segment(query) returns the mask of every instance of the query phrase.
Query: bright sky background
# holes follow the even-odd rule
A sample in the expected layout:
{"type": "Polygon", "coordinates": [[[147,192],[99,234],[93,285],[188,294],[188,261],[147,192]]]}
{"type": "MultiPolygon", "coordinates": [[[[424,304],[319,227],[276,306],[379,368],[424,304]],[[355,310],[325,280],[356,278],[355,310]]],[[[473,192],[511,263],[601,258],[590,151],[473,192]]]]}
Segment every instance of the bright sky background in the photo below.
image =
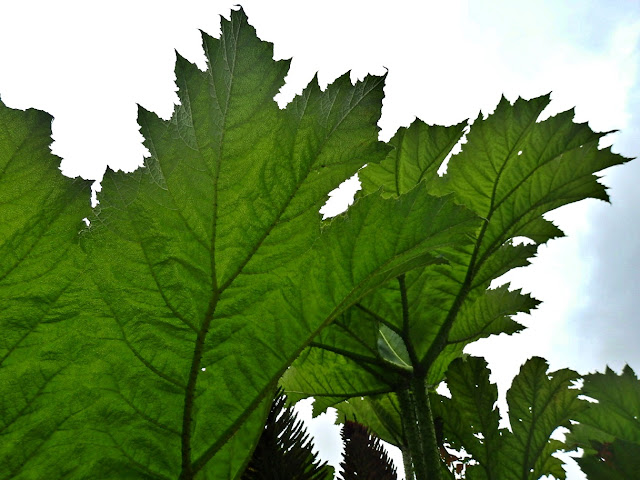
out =
{"type": "MultiPolygon", "coordinates": [[[[576,106],[576,121],[588,121],[594,130],[621,130],[609,138],[618,154],[640,156],[640,3],[636,0],[576,0],[525,2],[496,0],[431,2],[417,0],[375,1],[324,0],[319,2],[245,0],[243,6],[260,37],[274,43],[276,58],[293,58],[291,71],[278,100],[286,103],[318,72],[322,85],[351,69],[353,78],[388,71],[380,137],[387,141],[399,126],[407,126],[416,115],[428,123],[451,124],[493,110],[503,92],[510,100],[553,92],[552,112],[576,106]]],[[[3,3],[0,36],[0,97],[11,108],[39,108],[54,115],[52,151],[63,158],[62,169],[66,175],[100,179],[106,166],[131,171],[142,163],[144,151],[136,122],[137,103],[168,119],[177,100],[173,70],[175,50],[204,69],[199,28],[215,37],[219,31],[219,13],[227,16],[234,1],[118,1],[24,1],[3,3]]],[[[548,358],[553,369],[569,367],[584,373],[609,365],[618,371],[627,362],[640,373],[640,226],[638,210],[640,203],[640,161],[607,172],[604,181],[610,188],[613,205],[592,201],[565,208],[551,215],[569,236],[544,246],[531,266],[510,276],[511,283],[545,302],[535,313],[518,319],[530,327],[524,334],[480,342],[471,352],[486,355],[502,394],[523,362],[534,354],[548,358]]],[[[340,462],[336,428],[324,417],[312,424],[321,452],[336,465],[340,462]]],[[[584,478],[571,470],[569,480],[584,478]]]]}

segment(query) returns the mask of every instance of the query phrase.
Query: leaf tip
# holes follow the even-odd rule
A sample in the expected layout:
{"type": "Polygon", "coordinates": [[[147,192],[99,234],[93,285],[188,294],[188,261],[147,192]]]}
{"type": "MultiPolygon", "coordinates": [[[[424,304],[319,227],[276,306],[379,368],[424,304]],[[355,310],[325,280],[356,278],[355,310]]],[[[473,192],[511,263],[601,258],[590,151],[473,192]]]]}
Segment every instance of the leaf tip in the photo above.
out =
{"type": "Polygon", "coordinates": [[[244,9],[241,4],[233,4],[230,10],[230,20],[225,19],[225,21],[229,22],[233,20],[234,20],[234,18],[240,21],[248,22],[248,18],[246,13],[244,9]]]}
{"type": "Polygon", "coordinates": [[[177,74],[178,70],[182,70],[183,69],[188,68],[193,65],[190,61],[185,58],[178,50],[174,48],[174,52],[176,59],[175,70],[177,76],[177,74]]]}

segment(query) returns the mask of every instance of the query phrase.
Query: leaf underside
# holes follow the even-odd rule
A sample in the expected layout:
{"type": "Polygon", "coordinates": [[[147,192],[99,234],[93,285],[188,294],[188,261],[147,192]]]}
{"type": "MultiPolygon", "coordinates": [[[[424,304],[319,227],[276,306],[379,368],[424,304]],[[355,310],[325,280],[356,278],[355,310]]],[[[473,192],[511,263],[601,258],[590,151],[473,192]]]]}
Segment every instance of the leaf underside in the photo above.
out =
{"type": "Polygon", "coordinates": [[[390,149],[377,140],[384,78],[369,77],[353,85],[345,74],[322,92],[316,81],[282,111],[272,99],[284,82],[289,61],[273,61],[272,45],[259,40],[241,9],[223,21],[220,40],[202,35],[208,70],[203,72],[179,57],[175,66],[180,102],[169,122],[141,109],[138,118],[150,156],[143,167],[130,174],[108,171],[104,177],[98,207],[90,212],[88,183],[63,178],[57,169],[58,159],[49,154],[50,117],[40,112],[10,110],[0,103],[0,254],[1,339],[0,344],[0,468],[5,478],[235,479],[257,441],[278,378],[321,330],[381,285],[411,269],[444,262],[443,253],[455,245],[464,245],[480,223],[475,213],[454,203],[453,196],[431,196],[426,188],[418,188],[401,197],[385,199],[379,192],[360,198],[346,214],[323,223],[318,212],[330,192],[364,165],[381,161],[390,149]],[[84,216],[91,222],[80,234],[84,216]]]}
{"type": "Polygon", "coordinates": [[[608,367],[605,372],[586,375],[584,379],[583,393],[598,403],[589,403],[589,408],[580,413],[576,418],[579,423],[572,425],[567,436],[567,443],[584,450],[583,456],[576,461],[591,480],[633,478],[640,469],[640,382],[632,368],[626,365],[619,376],[608,367]]]}
{"type": "Polygon", "coordinates": [[[477,463],[467,467],[467,478],[482,479],[511,479],[536,480],[545,475],[552,475],[556,478],[565,478],[561,460],[551,455],[558,450],[566,448],[564,443],[549,438],[556,428],[569,425],[569,420],[576,417],[586,406],[586,402],[577,399],[580,390],[571,388],[572,382],[579,377],[576,373],[566,369],[548,373],[548,363],[537,356],[524,363],[507,394],[511,431],[499,428],[500,413],[497,408],[497,387],[489,381],[489,370],[484,359],[473,357],[455,360],[450,366],[447,373],[447,384],[451,392],[451,398],[439,397],[434,403],[436,414],[443,418],[445,438],[455,449],[464,448],[477,463]]]}
{"type": "Polygon", "coordinates": [[[420,366],[428,372],[428,384],[435,385],[443,379],[450,363],[461,355],[466,345],[486,336],[520,331],[523,327],[512,319],[514,315],[534,309],[540,302],[518,290],[510,290],[508,284],[489,290],[491,282],[514,268],[527,266],[541,244],[563,235],[557,227],[543,217],[545,213],[567,204],[587,198],[609,199],[595,173],[628,160],[605,149],[598,149],[599,140],[609,132],[595,133],[585,124],[574,124],[572,110],[538,121],[551,98],[547,95],[527,101],[519,98],[513,105],[503,98],[493,113],[486,118],[479,118],[471,125],[461,152],[451,157],[442,176],[437,173],[465,131],[465,123],[448,127],[426,125],[417,119],[409,128],[400,129],[390,142],[393,148],[382,162],[369,165],[360,172],[364,196],[380,190],[385,197],[401,198],[416,188],[423,188],[435,195],[453,194],[457,201],[477,213],[484,221],[465,245],[454,245],[442,252],[447,264],[429,264],[406,273],[401,281],[394,279],[361,300],[343,317],[321,332],[314,342],[312,350],[325,350],[324,355],[316,352],[301,356],[287,373],[283,384],[300,398],[311,396],[321,399],[317,412],[368,391],[378,394],[395,391],[406,382],[407,371],[388,361],[378,347],[385,328],[394,331],[412,355],[410,367],[420,366]],[[332,372],[332,382],[316,382],[313,373],[318,368],[332,372]],[[529,238],[528,244],[514,244],[517,237],[529,238]],[[351,395],[344,387],[353,383],[351,395]]]}

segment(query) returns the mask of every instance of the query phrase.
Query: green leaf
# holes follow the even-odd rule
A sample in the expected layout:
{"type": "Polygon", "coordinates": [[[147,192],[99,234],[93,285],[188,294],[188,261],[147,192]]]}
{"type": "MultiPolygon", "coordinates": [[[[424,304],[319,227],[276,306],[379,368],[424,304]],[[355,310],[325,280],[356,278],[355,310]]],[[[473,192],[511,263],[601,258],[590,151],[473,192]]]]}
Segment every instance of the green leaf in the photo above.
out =
{"type": "Polygon", "coordinates": [[[461,439],[462,445],[487,472],[487,478],[499,478],[492,476],[491,466],[499,464],[503,440],[498,429],[500,414],[497,408],[498,392],[495,384],[490,383],[489,378],[490,372],[484,359],[473,357],[468,357],[464,359],[457,359],[451,364],[447,372],[447,385],[451,393],[451,401],[445,401],[447,408],[456,411],[455,422],[451,423],[448,412],[441,412],[448,430],[453,426],[456,432],[466,432],[461,439]]]}
{"type": "MultiPolygon", "coordinates": [[[[0,102],[0,439],[0,469],[3,478],[13,478],[30,458],[50,444],[56,431],[64,426],[71,417],[82,410],[85,392],[74,395],[76,380],[74,376],[83,361],[83,323],[77,316],[84,303],[78,289],[87,279],[84,273],[83,254],[77,243],[77,234],[84,226],[82,219],[90,214],[90,182],[65,178],[59,172],[60,159],[50,153],[52,116],[32,109],[26,111],[12,110],[0,102]],[[66,398],[62,403],[49,401],[53,392],[62,392],[66,398]]],[[[73,467],[61,465],[51,472],[51,478],[63,478],[73,467]]]]}
{"type": "MultiPolygon", "coordinates": [[[[496,385],[491,383],[486,361],[481,358],[466,357],[453,360],[447,372],[447,385],[451,393],[451,399],[433,393],[430,400],[434,417],[443,420],[443,444],[457,450],[463,449],[472,456],[473,463],[466,466],[466,477],[486,480],[507,478],[533,480],[545,475],[552,475],[556,478],[565,478],[561,460],[552,455],[559,450],[566,449],[565,443],[549,438],[559,426],[569,426],[569,420],[577,417],[586,407],[586,402],[579,400],[580,389],[570,388],[579,375],[569,370],[561,370],[547,374],[548,364],[537,356],[527,362],[516,377],[507,395],[511,430],[499,429],[500,413],[497,406],[498,394],[496,385]]],[[[354,418],[381,431],[384,439],[401,448],[407,448],[402,426],[402,413],[392,394],[381,396],[349,400],[336,406],[345,419],[354,418]]]]}
{"type": "Polygon", "coordinates": [[[638,461],[640,450],[640,382],[632,368],[627,365],[619,376],[608,367],[604,373],[589,374],[584,377],[583,393],[598,403],[589,403],[589,407],[579,414],[575,419],[580,423],[571,426],[571,433],[567,435],[567,443],[584,449],[583,457],[577,460],[584,472],[595,479],[606,478],[631,478],[640,468],[638,461]]]}
{"type": "Polygon", "coordinates": [[[287,396],[291,402],[295,402],[310,396],[314,396],[313,412],[314,416],[321,414],[328,408],[353,396],[355,392],[358,396],[373,395],[392,390],[393,386],[384,381],[384,371],[374,365],[358,363],[350,358],[323,349],[312,347],[303,352],[282,377],[281,384],[287,391],[287,396]],[[312,371],[307,371],[305,365],[310,363],[318,367],[312,371]],[[298,373],[301,369],[303,374],[298,373]]]}
{"type": "MultiPolygon", "coordinates": [[[[487,290],[492,281],[514,268],[528,265],[540,245],[563,233],[541,215],[558,207],[588,197],[606,199],[606,193],[594,173],[627,160],[607,149],[598,150],[598,141],[607,133],[593,133],[586,124],[574,124],[572,110],[540,122],[536,121],[549,102],[549,95],[527,101],[519,99],[512,106],[503,98],[495,112],[485,119],[479,118],[472,125],[461,153],[452,157],[445,176],[437,176],[443,160],[463,132],[464,124],[449,128],[428,126],[418,121],[410,128],[401,130],[391,143],[395,147],[380,164],[370,164],[359,173],[366,193],[382,188],[383,195],[401,198],[420,186],[438,195],[453,194],[457,200],[475,211],[485,220],[480,229],[471,233],[471,245],[455,245],[441,252],[447,264],[432,264],[412,270],[404,275],[402,286],[396,278],[361,300],[353,309],[347,330],[337,322],[326,329],[314,345],[359,362],[377,348],[379,338],[370,334],[384,326],[397,334],[407,350],[412,369],[418,364],[428,372],[428,384],[435,385],[442,380],[450,362],[460,356],[468,343],[489,335],[519,331],[522,327],[510,318],[517,313],[528,312],[539,304],[536,300],[518,291],[508,291],[508,284],[494,290],[487,290]],[[528,237],[534,244],[513,244],[515,237],[528,237]],[[353,338],[360,338],[357,346],[353,338]]],[[[400,384],[404,377],[395,363],[388,363],[387,374],[396,377],[386,382],[400,384]]],[[[306,367],[298,366],[297,375],[306,376],[319,367],[308,357],[306,367]]],[[[344,376],[353,376],[353,371],[345,371],[344,376]]],[[[323,390],[321,395],[330,396],[331,392],[323,390]]]]}
{"type": "Polygon", "coordinates": [[[213,458],[202,470],[199,476],[206,480],[213,479],[241,479],[250,460],[247,456],[248,452],[255,452],[255,448],[261,439],[264,432],[265,420],[268,416],[271,409],[272,403],[269,398],[265,398],[262,403],[255,409],[244,423],[216,454],[213,458]]]}
{"type": "MultiPolygon", "coordinates": [[[[442,193],[453,192],[462,203],[477,212],[486,222],[478,233],[473,249],[460,256],[458,262],[452,261],[449,274],[428,283],[431,290],[451,292],[446,315],[430,310],[432,322],[417,322],[411,334],[418,338],[434,338],[432,343],[416,347],[425,364],[430,365],[446,345],[449,333],[463,304],[482,294],[492,279],[517,265],[524,265],[535,249],[518,249],[520,257],[505,255],[503,246],[516,237],[526,236],[539,245],[560,235],[560,231],[540,215],[560,206],[589,197],[607,199],[604,187],[598,183],[594,173],[625,161],[623,157],[611,153],[609,149],[598,150],[598,141],[605,134],[593,133],[586,124],[572,123],[573,111],[568,111],[541,122],[536,121],[549,102],[549,96],[526,101],[519,99],[512,106],[503,98],[494,113],[484,120],[479,118],[473,124],[461,153],[452,157],[448,165],[447,174],[434,182],[434,188],[442,193]]],[[[430,300],[429,295],[422,295],[422,300],[425,304],[430,300]]]]}
{"type": "Polygon", "coordinates": [[[465,345],[478,339],[493,334],[506,333],[510,334],[523,330],[523,326],[512,320],[511,316],[521,312],[528,313],[540,303],[528,295],[523,295],[520,290],[509,290],[509,283],[492,290],[488,290],[473,303],[467,302],[461,309],[457,321],[453,326],[449,334],[449,343],[465,345]]]}
{"type": "Polygon", "coordinates": [[[441,398],[439,402],[434,402],[436,415],[441,415],[444,421],[446,439],[456,448],[464,448],[479,465],[468,467],[469,478],[486,479],[511,479],[536,480],[545,475],[552,475],[556,478],[565,478],[562,461],[552,455],[559,450],[566,448],[564,443],[549,437],[559,426],[568,426],[570,419],[574,418],[586,407],[585,402],[578,399],[579,390],[570,386],[579,377],[576,373],[565,369],[547,374],[548,364],[543,359],[535,357],[526,362],[520,370],[507,394],[511,430],[498,430],[500,415],[497,406],[497,387],[489,382],[489,372],[484,359],[468,357],[452,362],[447,373],[447,384],[451,392],[451,399],[441,398]]]}
{"type": "Polygon", "coordinates": [[[400,335],[382,323],[379,329],[378,341],[377,341],[379,356],[385,361],[397,366],[410,372],[413,369],[405,343],[400,335]]]}
{"type": "MultiPolygon", "coordinates": [[[[345,394],[350,396],[390,391],[398,381],[395,373],[407,374],[406,365],[400,365],[383,358],[379,348],[380,328],[359,321],[360,315],[369,315],[365,309],[356,308],[336,320],[336,328],[325,335],[324,330],[313,340],[311,352],[302,355],[286,373],[282,383],[291,398],[301,398],[312,395],[330,397],[329,403],[323,404],[323,408],[346,398],[345,394]],[[362,343],[367,337],[376,343],[361,350],[349,347],[355,343],[362,343]],[[358,376],[348,374],[350,369],[362,370],[358,376]],[[318,348],[328,350],[325,355],[313,350],[318,348]],[[383,374],[382,365],[392,370],[387,374],[383,374]],[[344,353],[349,353],[346,359],[339,359],[344,353]],[[336,362],[347,368],[341,371],[336,362]],[[333,346],[327,348],[327,342],[335,342],[333,346]],[[364,391],[357,385],[367,385],[364,391]]],[[[376,194],[362,197],[344,217],[336,218],[331,224],[335,237],[339,239],[341,251],[348,252],[343,259],[349,258],[353,267],[357,267],[354,261],[358,259],[367,267],[371,262],[358,253],[358,245],[369,246],[374,244],[376,253],[384,252],[385,244],[396,250],[405,250],[404,242],[415,243],[412,237],[410,219],[415,218],[415,230],[425,237],[423,246],[431,246],[433,252],[445,250],[452,244],[466,244],[469,232],[477,225],[475,218],[470,216],[467,211],[454,204],[450,196],[440,198],[426,195],[424,188],[416,188],[410,192],[396,199],[384,201],[376,194]],[[390,233],[377,236],[385,242],[370,242],[363,233],[360,224],[366,225],[367,229],[378,234],[385,231],[390,233]],[[367,209],[369,216],[358,219],[354,214],[358,208],[367,209]],[[407,214],[392,213],[394,202],[406,210],[407,214]],[[359,241],[355,246],[348,243],[354,240],[359,241]]],[[[318,286],[318,294],[305,294],[307,308],[324,298],[335,298],[334,289],[344,283],[346,279],[352,282],[352,275],[346,278],[342,261],[332,262],[336,254],[329,251],[334,246],[328,246],[325,254],[319,254],[324,273],[306,275],[306,279],[312,282],[319,278],[328,278],[327,282],[318,286]]],[[[442,263],[441,259],[430,255],[419,257],[419,262],[406,263],[401,256],[395,254],[393,261],[385,265],[385,278],[381,275],[372,278],[376,283],[371,289],[364,283],[359,298],[353,298],[352,305],[382,284],[407,270],[426,264],[442,263]]]]}
{"type": "Polygon", "coordinates": [[[381,439],[400,448],[401,450],[406,449],[406,441],[404,437],[403,429],[401,419],[402,416],[399,404],[394,393],[382,395],[372,395],[365,397],[354,397],[336,405],[335,406],[344,424],[347,420],[353,420],[368,426],[371,431],[381,439]]]}
{"type": "Polygon", "coordinates": [[[550,440],[550,435],[560,426],[569,427],[569,419],[574,419],[578,413],[586,407],[585,402],[578,399],[579,389],[570,387],[579,377],[574,371],[563,369],[547,374],[548,365],[546,361],[538,357],[534,357],[523,365],[507,394],[507,400],[509,407],[509,418],[513,435],[506,436],[503,452],[503,478],[538,479],[541,475],[554,474],[562,461],[550,458],[552,453],[564,446],[562,442],[550,440]]]}
{"type": "MultiPolygon", "coordinates": [[[[611,441],[616,437],[640,445],[640,382],[632,368],[627,365],[619,376],[608,367],[604,373],[596,373],[584,376],[583,394],[598,401],[579,415],[580,428],[589,437],[580,443],[588,445],[588,440],[611,441]]],[[[571,429],[578,430],[578,425],[571,429]]]]}
{"type": "Polygon", "coordinates": [[[260,41],[241,10],[223,22],[220,41],[204,35],[204,49],[210,67],[204,73],[180,57],[175,66],[180,104],[169,122],[141,109],[138,119],[151,157],[133,174],[107,171],[96,210],[89,216],[87,184],[62,178],[50,165],[48,117],[3,110],[0,150],[1,180],[13,186],[3,190],[3,253],[2,308],[4,363],[0,375],[3,434],[0,469],[11,478],[233,478],[244,461],[255,443],[261,412],[281,375],[306,346],[327,326],[361,298],[407,270],[442,261],[440,252],[462,243],[478,225],[477,216],[448,197],[433,197],[422,187],[398,199],[384,199],[378,194],[361,197],[345,216],[323,223],[318,212],[328,193],[366,164],[380,161],[389,149],[377,139],[384,79],[369,77],[353,86],[345,74],[322,92],[315,82],[282,111],[273,100],[287,74],[288,62],[273,62],[272,45],[260,41]],[[84,216],[90,217],[90,227],[77,240],[84,216]],[[19,169],[24,168],[44,173],[30,177],[19,169]]]}
{"type": "Polygon", "coordinates": [[[620,439],[616,439],[612,442],[600,445],[596,442],[599,452],[597,455],[592,454],[588,455],[584,455],[576,460],[583,471],[587,475],[589,480],[626,480],[634,478],[640,470],[640,445],[620,439]]]}
{"type": "Polygon", "coordinates": [[[462,136],[467,123],[465,122],[448,127],[428,125],[417,119],[407,128],[400,128],[389,143],[394,148],[382,162],[370,165],[359,173],[363,193],[368,194],[376,191],[382,186],[384,196],[396,196],[406,193],[424,180],[431,182],[436,176],[438,169],[462,136]]]}
{"type": "Polygon", "coordinates": [[[449,335],[448,344],[430,366],[430,377],[434,382],[443,377],[451,361],[461,356],[465,347],[478,339],[503,333],[510,334],[521,331],[524,327],[511,318],[518,313],[528,313],[540,303],[529,295],[522,294],[520,289],[516,290],[509,290],[509,283],[494,289],[486,290],[483,295],[477,296],[475,301],[469,300],[464,303],[461,309],[449,335]]]}

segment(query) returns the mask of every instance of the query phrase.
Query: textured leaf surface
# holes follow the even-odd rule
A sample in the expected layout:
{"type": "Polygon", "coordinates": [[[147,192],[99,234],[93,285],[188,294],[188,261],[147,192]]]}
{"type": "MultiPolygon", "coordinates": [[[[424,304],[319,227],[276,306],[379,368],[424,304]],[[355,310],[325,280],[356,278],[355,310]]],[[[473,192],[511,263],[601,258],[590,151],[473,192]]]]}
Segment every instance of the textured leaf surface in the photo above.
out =
{"type": "Polygon", "coordinates": [[[590,478],[632,478],[626,475],[640,471],[640,382],[632,368],[627,365],[619,376],[608,367],[604,373],[589,374],[584,377],[583,394],[599,402],[591,404],[575,418],[581,423],[571,426],[571,432],[567,437],[567,443],[584,448],[584,456],[577,461],[590,478]]]}
{"type": "Polygon", "coordinates": [[[406,345],[401,336],[392,329],[383,324],[379,328],[378,340],[377,338],[378,352],[383,360],[402,369],[410,371],[412,370],[412,364],[406,345]]]}
{"type": "Polygon", "coordinates": [[[434,188],[442,192],[454,192],[458,200],[478,213],[486,222],[478,233],[472,250],[464,253],[449,267],[438,267],[442,273],[439,278],[430,277],[425,291],[420,297],[420,306],[426,309],[421,318],[414,321],[413,337],[434,340],[417,346],[420,357],[428,364],[432,363],[447,344],[450,330],[457,321],[458,313],[466,302],[475,302],[485,291],[490,281],[515,266],[526,265],[534,249],[524,249],[510,246],[511,239],[522,236],[529,238],[539,245],[562,234],[559,230],[543,218],[542,214],[563,205],[589,197],[607,199],[605,189],[593,174],[612,165],[622,163],[625,159],[606,150],[598,150],[598,141],[605,134],[593,133],[587,125],[572,123],[573,110],[537,123],[539,115],[549,103],[549,96],[528,100],[519,99],[512,106],[503,98],[494,113],[485,119],[478,118],[473,124],[461,153],[451,158],[445,175],[434,182],[434,188]],[[444,291],[448,294],[445,303],[430,301],[440,299],[444,291]]]}
{"type": "Polygon", "coordinates": [[[394,200],[376,195],[363,196],[348,213],[326,224],[317,213],[329,192],[367,163],[380,161],[389,149],[376,140],[384,79],[369,77],[353,86],[346,74],[322,92],[314,82],[283,111],[273,101],[287,74],[288,62],[273,62],[271,45],[260,41],[241,10],[222,23],[221,40],[203,36],[209,68],[205,73],[178,57],[176,72],[180,103],[169,122],[141,109],[138,118],[151,156],[135,173],[106,172],[97,209],[89,215],[87,185],[62,178],[50,164],[48,117],[3,111],[1,175],[12,187],[3,190],[3,244],[1,296],[12,300],[3,304],[3,368],[0,372],[3,437],[0,468],[12,478],[233,478],[246,460],[236,453],[250,454],[266,405],[281,374],[320,331],[362,297],[409,269],[441,261],[440,252],[463,242],[478,223],[477,216],[448,197],[432,197],[422,188],[394,200]],[[76,245],[82,217],[89,216],[92,226],[81,236],[82,251],[76,245]],[[42,172],[29,178],[20,168],[42,172]]]}
{"type": "Polygon", "coordinates": [[[442,163],[462,136],[467,122],[449,127],[433,125],[428,125],[416,119],[409,128],[401,128],[388,143],[395,148],[382,162],[368,166],[359,173],[363,193],[368,194],[376,191],[382,186],[384,196],[396,196],[406,193],[422,181],[433,182],[442,163]]]}
{"type": "Polygon", "coordinates": [[[309,396],[309,392],[313,392],[314,397],[313,412],[314,416],[322,413],[327,409],[353,396],[366,396],[388,391],[392,388],[384,379],[384,371],[377,366],[365,363],[358,363],[348,357],[318,348],[306,349],[287,371],[281,380],[281,384],[287,389],[287,395],[291,402],[295,402],[309,396]],[[312,363],[317,367],[312,371],[307,371],[305,365],[312,363]],[[299,374],[298,368],[302,368],[305,374],[299,374]]]}
{"type": "Polygon", "coordinates": [[[612,442],[603,444],[595,444],[601,450],[598,455],[592,454],[588,454],[576,460],[589,480],[626,480],[635,478],[640,470],[640,446],[636,443],[617,439],[612,442]]]}
{"type": "Polygon", "coordinates": [[[535,356],[524,364],[507,393],[507,400],[509,407],[509,418],[513,435],[505,437],[504,452],[504,478],[538,479],[541,475],[556,474],[560,471],[562,461],[550,455],[565,445],[560,441],[550,440],[550,436],[556,428],[561,426],[568,427],[570,419],[575,419],[579,412],[587,407],[585,402],[578,399],[579,389],[570,387],[578,378],[577,373],[567,369],[547,373],[548,365],[544,359],[535,356]]]}
{"type": "Polygon", "coordinates": [[[510,317],[521,312],[527,313],[540,303],[529,295],[522,294],[520,290],[509,290],[509,283],[495,289],[489,290],[474,302],[467,302],[461,309],[457,320],[454,324],[449,334],[449,344],[466,344],[483,337],[493,334],[507,333],[509,334],[517,332],[524,328],[510,317]]]}
{"type": "Polygon", "coordinates": [[[250,459],[246,457],[248,452],[253,452],[259,442],[264,430],[265,421],[270,410],[271,403],[267,396],[262,402],[251,414],[243,424],[204,467],[197,478],[205,480],[226,479],[241,479],[250,459]]]}
{"type": "Polygon", "coordinates": [[[402,449],[406,448],[405,441],[401,419],[402,418],[400,406],[394,393],[376,396],[355,397],[341,403],[336,406],[339,414],[344,421],[349,420],[357,421],[367,426],[377,436],[383,440],[402,449]]]}
{"type": "Polygon", "coordinates": [[[548,365],[542,358],[534,357],[524,364],[507,394],[511,431],[497,429],[500,417],[497,407],[497,387],[489,382],[489,372],[484,359],[469,357],[453,361],[447,373],[447,383],[451,392],[451,399],[443,398],[436,404],[435,411],[444,418],[445,435],[455,448],[463,447],[480,464],[468,467],[467,473],[470,478],[485,479],[511,479],[536,480],[545,475],[553,475],[557,478],[565,478],[562,461],[551,455],[565,446],[563,442],[550,439],[550,435],[558,426],[568,426],[570,419],[574,418],[586,407],[585,402],[578,399],[580,391],[569,386],[578,378],[576,373],[565,369],[547,374],[548,365]]]}
{"type": "Polygon", "coordinates": [[[82,361],[84,343],[81,324],[76,316],[83,303],[77,286],[85,281],[82,263],[84,256],[76,241],[78,231],[84,226],[81,219],[90,213],[90,182],[64,178],[58,170],[60,159],[50,153],[51,133],[51,117],[46,113],[34,110],[21,111],[8,108],[0,101],[0,469],[2,478],[12,478],[33,455],[43,451],[57,430],[65,427],[69,419],[83,409],[82,397],[70,395],[76,388],[74,375],[82,361]],[[62,405],[49,401],[50,395],[65,395],[67,399],[62,405]],[[64,325],[56,320],[65,317],[64,325]]]}
{"type": "Polygon", "coordinates": [[[607,441],[617,438],[640,444],[640,382],[632,368],[627,365],[619,376],[608,367],[604,373],[597,373],[584,376],[583,394],[598,401],[597,405],[591,403],[590,408],[581,413],[578,419],[582,428],[592,428],[594,432],[598,430],[603,433],[589,438],[594,440],[607,441]]]}
{"type": "MultiPolygon", "coordinates": [[[[401,198],[418,185],[437,195],[453,194],[458,201],[472,209],[485,221],[472,235],[470,244],[454,246],[442,252],[448,264],[430,265],[409,271],[402,279],[395,279],[359,302],[350,317],[349,332],[338,324],[330,325],[315,342],[316,346],[350,358],[362,364],[366,350],[374,351],[380,337],[370,333],[387,327],[400,336],[408,351],[412,367],[419,364],[428,371],[428,382],[433,385],[442,380],[450,362],[460,356],[467,343],[494,334],[515,332],[523,328],[510,318],[520,312],[528,312],[539,303],[520,291],[508,291],[508,285],[489,291],[490,282],[514,268],[528,265],[539,245],[563,234],[558,228],[543,218],[543,214],[560,206],[589,197],[607,200],[607,195],[594,173],[625,161],[623,157],[611,153],[609,149],[598,150],[598,141],[607,133],[593,133],[586,124],[574,124],[572,110],[540,122],[536,121],[549,102],[549,95],[527,101],[519,99],[512,105],[503,98],[493,114],[484,119],[478,118],[471,127],[461,152],[450,159],[445,176],[436,175],[443,161],[463,133],[464,124],[446,128],[430,126],[418,121],[407,129],[401,129],[390,143],[395,147],[380,164],[370,164],[359,173],[365,194],[382,189],[382,195],[401,198]],[[527,237],[534,243],[513,245],[515,237],[527,237]],[[358,346],[353,343],[353,338],[363,339],[358,346]]],[[[387,373],[397,378],[387,383],[401,384],[405,374],[387,361],[387,373]]],[[[296,373],[304,377],[318,367],[308,356],[306,366],[299,364],[296,373]]],[[[330,395],[331,392],[308,390],[308,394],[330,395]]],[[[371,374],[372,386],[381,377],[371,374]]]]}
{"type": "MultiPolygon", "coordinates": [[[[457,414],[454,430],[463,435],[462,445],[483,467],[489,465],[499,465],[502,445],[502,440],[498,427],[500,416],[497,406],[498,394],[496,385],[489,382],[489,370],[484,359],[473,357],[468,357],[464,359],[458,359],[451,364],[447,372],[447,384],[452,396],[451,401],[446,401],[447,409],[454,409],[457,414]]],[[[449,424],[447,412],[443,412],[445,425],[449,424]]],[[[485,469],[488,478],[500,478],[492,476],[490,469],[485,469]]]]}

